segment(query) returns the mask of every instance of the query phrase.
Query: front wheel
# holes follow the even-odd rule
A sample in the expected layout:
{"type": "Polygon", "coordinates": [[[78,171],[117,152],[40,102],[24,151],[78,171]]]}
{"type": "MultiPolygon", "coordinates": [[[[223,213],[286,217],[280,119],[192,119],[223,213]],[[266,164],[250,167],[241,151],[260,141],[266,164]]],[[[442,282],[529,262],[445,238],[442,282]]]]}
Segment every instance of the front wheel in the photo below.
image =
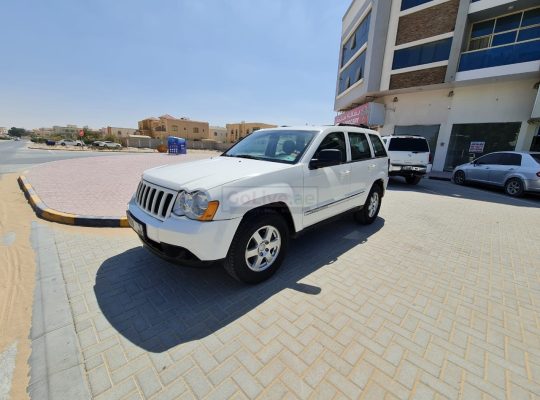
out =
{"type": "Polygon", "coordinates": [[[518,197],[522,196],[524,192],[524,188],[523,183],[520,179],[516,178],[512,178],[507,181],[504,188],[505,188],[505,192],[509,195],[513,197],[518,197]]]}
{"type": "Polygon", "coordinates": [[[365,225],[372,224],[377,217],[380,209],[382,197],[382,191],[379,185],[374,185],[371,190],[362,209],[355,213],[355,217],[358,222],[365,225]]]}
{"type": "Polygon", "coordinates": [[[225,269],[233,278],[246,283],[258,283],[267,279],[277,271],[283,262],[289,241],[289,231],[285,220],[279,213],[272,211],[265,211],[250,215],[240,224],[234,237],[224,264],[225,269]]]}
{"type": "Polygon", "coordinates": [[[459,170],[455,172],[453,179],[455,184],[460,185],[464,185],[465,183],[465,174],[463,171],[459,170]]]}

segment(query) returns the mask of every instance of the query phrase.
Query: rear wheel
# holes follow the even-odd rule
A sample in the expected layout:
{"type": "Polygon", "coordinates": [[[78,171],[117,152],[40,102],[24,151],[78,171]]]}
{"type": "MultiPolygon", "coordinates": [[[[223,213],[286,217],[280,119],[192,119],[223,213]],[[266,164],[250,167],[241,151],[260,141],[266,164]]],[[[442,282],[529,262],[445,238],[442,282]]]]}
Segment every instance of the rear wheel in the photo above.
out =
{"type": "Polygon", "coordinates": [[[407,183],[408,184],[415,185],[419,183],[422,177],[420,176],[409,176],[411,177],[406,177],[405,179],[407,183]]]}
{"type": "Polygon", "coordinates": [[[505,187],[505,192],[509,195],[513,197],[519,197],[523,195],[524,191],[524,187],[523,183],[520,179],[516,178],[511,178],[506,182],[505,187]]]}
{"type": "Polygon", "coordinates": [[[370,192],[362,209],[355,213],[355,219],[360,223],[366,225],[373,223],[377,217],[380,209],[382,197],[382,191],[379,185],[375,184],[372,188],[370,192]]]}
{"type": "Polygon", "coordinates": [[[274,274],[282,264],[289,243],[289,231],[285,220],[279,213],[272,211],[262,211],[248,216],[240,225],[234,237],[224,264],[225,270],[234,278],[245,283],[258,283],[264,281],[274,274]]]}
{"type": "Polygon", "coordinates": [[[456,171],[453,178],[455,184],[456,183],[458,185],[464,185],[465,183],[465,174],[463,171],[459,170],[457,171],[456,171]]]}

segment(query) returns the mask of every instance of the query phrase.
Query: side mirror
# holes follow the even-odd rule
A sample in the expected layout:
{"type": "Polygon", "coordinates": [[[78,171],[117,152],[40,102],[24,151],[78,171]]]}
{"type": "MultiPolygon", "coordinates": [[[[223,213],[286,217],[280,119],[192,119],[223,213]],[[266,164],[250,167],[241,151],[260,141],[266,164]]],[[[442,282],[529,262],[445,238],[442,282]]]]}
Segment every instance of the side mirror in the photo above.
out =
{"type": "Polygon", "coordinates": [[[337,165],[341,163],[341,151],[337,149],[324,149],[319,152],[318,158],[314,158],[310,161],[309,166],[310,169],[316,169],[330,166],[337,165]]]}

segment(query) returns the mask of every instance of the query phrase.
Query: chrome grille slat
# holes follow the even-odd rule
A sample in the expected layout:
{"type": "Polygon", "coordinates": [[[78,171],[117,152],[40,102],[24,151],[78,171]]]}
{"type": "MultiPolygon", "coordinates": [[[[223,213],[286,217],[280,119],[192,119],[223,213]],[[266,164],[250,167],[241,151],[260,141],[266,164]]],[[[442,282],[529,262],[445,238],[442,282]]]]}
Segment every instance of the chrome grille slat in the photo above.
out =
{"type": "Polygon", "coordinates": [[[146,213],[160,220],[163,220],[168,217],[174,204],[174,199],[177,193],[176,191],[159,186],[142,180],[139,184],[135,197],[137,205],[146,213]]]}

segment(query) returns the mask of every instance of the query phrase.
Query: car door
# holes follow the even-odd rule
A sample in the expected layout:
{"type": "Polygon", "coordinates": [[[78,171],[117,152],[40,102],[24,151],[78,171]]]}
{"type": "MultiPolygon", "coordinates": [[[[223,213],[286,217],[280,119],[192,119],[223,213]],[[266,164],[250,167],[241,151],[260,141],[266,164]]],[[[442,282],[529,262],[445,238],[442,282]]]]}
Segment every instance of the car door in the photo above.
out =
{"type": "Polygon", "coordinates": [[[494,165],[498,164],[500,156],[500,153],[492,153],[481,157],[474,161],[470,168],[467,171],[467,179],[482,182],[489,182],[489,173],[494,165]]]}
{"type": "Polygon", "coordinates": [[[348,163],[347,149],[344,132],[331,132],[325,136],[311,157],[316,159],[319,152],[324,149],[336,149],[341,152],[342,164],[314,169],[310,168],[308,162],[304,167],[304,193],[310,193],[310,196],[304,196],[303,221],[303,226],[308,226],[344,211],[351,207],[349,199],[351,167],[348,163]]]}
{"type": "Polygon", "coordinates": [[[348,136],[351,156],[350,166],[351,172],[350,177],[351,195],[356,197],[358,205],[364,204],[370,188],[369,186],[373,180],[371,176],[371,172],[375,166],[374,161],[374,157],[366,134],[362,132],[348,132],[348,136]]]}
{"type": "Polygon", "coordinates": [[[488,178],[488,182],[496,185],[503,186],[507,179],[507,176],[517,169],[521,166],[522,158],[521,154],[511,153],[499,153],[500,157],[498,163],[490,166],[488,178]]]}

